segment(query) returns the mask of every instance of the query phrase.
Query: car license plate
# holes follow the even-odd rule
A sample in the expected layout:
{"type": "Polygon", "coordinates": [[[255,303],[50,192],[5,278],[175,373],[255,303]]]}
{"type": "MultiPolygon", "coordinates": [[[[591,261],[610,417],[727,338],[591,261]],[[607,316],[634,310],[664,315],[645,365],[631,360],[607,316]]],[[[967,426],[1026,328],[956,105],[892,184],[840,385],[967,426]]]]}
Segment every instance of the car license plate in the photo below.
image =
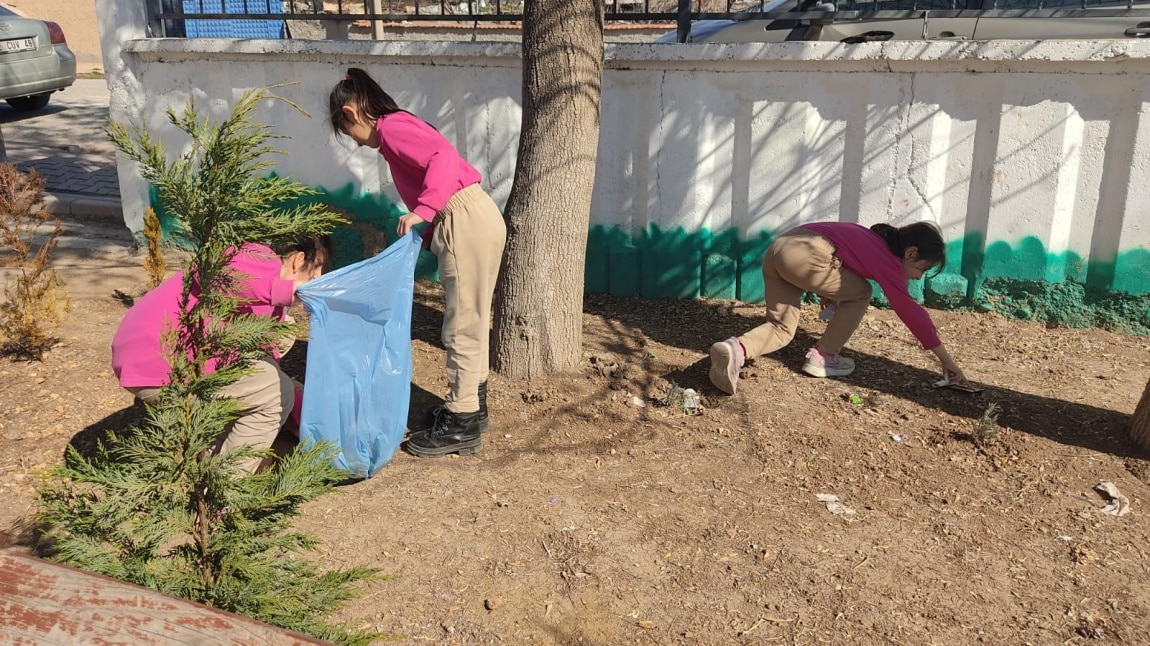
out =
{"type": "Polygon", "coordinates": [[[36,45],[35,38],[29,37],[0,41],[0,53],[9,52],[18,52],[36,50],[36,45]]]}

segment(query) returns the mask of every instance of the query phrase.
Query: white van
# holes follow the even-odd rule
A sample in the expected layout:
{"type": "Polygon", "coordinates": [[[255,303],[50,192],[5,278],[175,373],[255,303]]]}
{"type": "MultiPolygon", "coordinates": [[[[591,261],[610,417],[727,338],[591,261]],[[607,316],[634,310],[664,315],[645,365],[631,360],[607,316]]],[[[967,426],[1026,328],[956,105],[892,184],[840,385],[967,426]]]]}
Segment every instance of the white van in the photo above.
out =
{"type": "MultiPolygon", "coordinates": [[[[706,20],[693,23],[689,42],[728,43],[806,41],[837,41],[849,43],[890,40],[1097,39],[1150,38],[1150,0],[838,0],[776,0],[761,7],[765,15],[747,20],[706,20]]],[[[657,42],[677,43],[676,33],[662,35],[657,42]]]]}

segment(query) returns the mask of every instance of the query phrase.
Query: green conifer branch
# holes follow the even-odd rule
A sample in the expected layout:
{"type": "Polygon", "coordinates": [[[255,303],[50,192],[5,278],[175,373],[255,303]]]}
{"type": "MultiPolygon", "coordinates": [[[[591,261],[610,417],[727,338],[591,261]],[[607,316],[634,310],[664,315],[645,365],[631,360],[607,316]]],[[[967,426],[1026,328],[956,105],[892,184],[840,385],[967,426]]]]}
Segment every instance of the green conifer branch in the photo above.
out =
{"type": "Polygon", "coordinates": [[[325,618],[358,591],[353,584],[378,577],[372,568],[321,570],[297,555],[316,548],[317,540],[291,529],[301,505],[322,495],[347,475],[333,467],[333,448],[321,445],[295,452],[273,468],[247,476],[240,471],[243,461],[266,454],[246,446],[219,455],[214,446],[238,413],[238,403],[217,394],[253,369],[253,362],[269,352],[283,336],[296,332],[294,326],[258,316],[233,314],[242,301],[237,289],[245,278],[232,271],[229,264],[245,242],[272,245],[328,233],[345,220],[319,204],[291,206],[315,192],[285,177],[265,176],[277,151],[271,143],[280,137],[270,126],[253,122],[255,109],[265,100],[281,100],[266,88],[245,92],[227,118],[217,122],[201,114],[193,103],[167,111],[168,123],[190,140],[187,154],[170,157],[162,141],[140,124],[110,124],[107,134],[158,193],[180,237],[194,244],[182,286],[183,314],[163,338],[171,371],[157,403],[148,407],[146,419],[128,433],[109,433],[87,456],[74,449],[41,487],[41,517],[60,561],[342,644],[366,644],[379,635],[325,622],[325,618]]]}

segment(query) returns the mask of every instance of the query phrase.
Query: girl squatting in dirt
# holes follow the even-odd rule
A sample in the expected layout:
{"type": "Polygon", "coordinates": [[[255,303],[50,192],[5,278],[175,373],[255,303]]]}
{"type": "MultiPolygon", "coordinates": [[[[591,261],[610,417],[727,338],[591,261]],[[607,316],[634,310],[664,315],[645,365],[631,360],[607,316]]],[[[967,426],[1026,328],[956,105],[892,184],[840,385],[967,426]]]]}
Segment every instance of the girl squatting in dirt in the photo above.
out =
{"type": "Polygon", "coordinates": [[[747,358],[767,354],[787,345],[795,336],[803,292],[812,292],[835,304],[835,310],[820,341],[808,351],[802,371],[816,377],[847,376],[855,370],[854,362],[839,353],[861,322],[873,293],[868,279],[878,282],[896,314],[927,350],[936,354],[948,379],[965,384],[965,376],[945,348],[928,313],[909,294],[907,281],[921,278],[925,272],[945,266],[945,247],[940,231],[931,223],[919,222],[899,228],[879,223],[869,229],[853,223],[826,222],[806,224],[784,233],[771,244],[762,260],[767,322],[741,336],[714,343],[710,349],[711,365],[709,375],[711,382],[724,393],[735,394],[740,370],[747,358]]]}
{"type": "Polygon", "coordinates": [[[446,298],[442,332],[449,388],[443,405],[428,411],[427,427],[411,433],[404,447],[415,456],[432,457],[453,453],[472,454],[482,449],[481,435],[489,426],[486,402],[486,386],[489,370],[489,332],[492,301],[506,239],[506,226],[498,207],[480,186],[481,176],[434,127],[403,109],[363,70],[352,67],[329,95],[330,122],[336,133],[348,136],[360,146],[376,148],[388,164],[397,191],[410,212],[399,219],[397,233],[404,237],[419,222],[430,222],[423,235],[438,260],[439,278],[446,298]]]}
{"type": "MultiPolygon", "coordinates": [[[[171,368],[165,357],[164,334],[179,322],[183,277],[181,272],[168,279],[139,299],[125,315],[112,340],[112,365],[120,385],[146,403],[156,403],[162,387],[168,383],[171,368]]],[[[287,247],[278,254],[267,246],[251,243],[243,245],[229,263],[229,268],[238,278],[236,315],[247,314],[285,320],[287,307],[292,305],[297,287],[323,274],[323,268],[331,253],[331,240],[325,236],[311,236],[287,247]]],[[[294,339],[285,339],[275,351],[254,363],[252,372],[220,390],[217,396],[237,399],[240,405],[239,416],[219,441],[216,449],[222,452],[245,444],[261,450],[270,448],[298,401],[295,385],[278,364],[279,357],[289,350],[294,339]]],[[[241,467],[250,473],[264,465],[259,457],[242,462],[241,467]]],[[[214,359],[205,366],[207,372],[213,372],[217,363],[214,359]]]]}

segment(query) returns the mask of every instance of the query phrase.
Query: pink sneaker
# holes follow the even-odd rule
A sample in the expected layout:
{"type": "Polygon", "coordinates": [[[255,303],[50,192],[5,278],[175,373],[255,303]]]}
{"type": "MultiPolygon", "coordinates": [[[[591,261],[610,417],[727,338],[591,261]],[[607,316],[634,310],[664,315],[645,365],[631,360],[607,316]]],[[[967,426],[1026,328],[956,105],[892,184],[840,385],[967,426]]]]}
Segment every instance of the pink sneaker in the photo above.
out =
{"type": "Polygon", "coordinates": [[[709,374],[710,381],[722,392],[732,395],[736,393],[739,371],[745,361],[745,352],[737,337],[732,337],[726,340],[714,343],[710,348],[711,366],[709,374]]]}
{"type": "Polygon", "coordinates": [[[806,361],[802,368],[803,372],[811,376],[823,378],[849,376],[855,369],[855,364],[851,359],[838,355],[825,355],[816,348],[811,348],[806,355],[806,361]]]}

